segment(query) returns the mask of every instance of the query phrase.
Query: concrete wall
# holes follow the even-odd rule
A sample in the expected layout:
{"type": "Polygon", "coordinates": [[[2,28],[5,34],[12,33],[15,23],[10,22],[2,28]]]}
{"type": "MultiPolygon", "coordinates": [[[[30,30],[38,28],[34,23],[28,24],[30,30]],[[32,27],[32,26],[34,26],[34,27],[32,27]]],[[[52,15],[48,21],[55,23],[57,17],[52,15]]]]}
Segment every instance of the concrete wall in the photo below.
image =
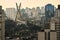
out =
{"type": "Polygon", "coordinates": [[[57,36],[56,32],[50,32],[50,40],[57,40],[57,36]]]}
{"type": "Polygon", "coordinates": [[[45,40],[45,32],[38,32],[38,40],[45,40]]]}

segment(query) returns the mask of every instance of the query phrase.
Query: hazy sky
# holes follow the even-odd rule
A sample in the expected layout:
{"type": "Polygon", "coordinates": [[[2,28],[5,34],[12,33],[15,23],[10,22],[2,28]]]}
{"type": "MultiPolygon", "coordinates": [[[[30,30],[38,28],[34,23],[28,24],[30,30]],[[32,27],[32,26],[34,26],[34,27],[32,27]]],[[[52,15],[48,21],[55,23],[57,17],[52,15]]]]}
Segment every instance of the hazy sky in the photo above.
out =
{"type": "Polygon", "coordinates": [[[21,1],[21,6],[22,8],[29,7],[30,8],[40,6],[38,7],[44,6],[49,3],[50,3],[56,6],[56,8],[59,3],[60,5],[60,0],[0,0],[0,5],[4,6],[3,7],[3,9],[13,7],[15,8],[17,6],[15,4],[17,1],[18,5],[21,1]]]}

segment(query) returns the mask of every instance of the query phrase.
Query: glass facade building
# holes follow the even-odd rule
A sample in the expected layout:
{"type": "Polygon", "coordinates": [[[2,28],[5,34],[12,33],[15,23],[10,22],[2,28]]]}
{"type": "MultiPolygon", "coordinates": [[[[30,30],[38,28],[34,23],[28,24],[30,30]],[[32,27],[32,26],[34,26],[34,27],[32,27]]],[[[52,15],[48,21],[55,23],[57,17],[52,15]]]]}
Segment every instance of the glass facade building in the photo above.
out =
{"type": "Polygon", "coordinates": [[[50,28],[50,23],[51,17],[54,17],[54,5],[50,4],[46,4],[48,5],[45,5],[45,26],[46,30],[48,28],[50,28]]]}
{"type": "Polygon", "coordinates": [[[45,13],[46,19],[47,17],[50,18],[54,16],[54,5],[50,4],[47,4],[45,7],[45,13]]]}

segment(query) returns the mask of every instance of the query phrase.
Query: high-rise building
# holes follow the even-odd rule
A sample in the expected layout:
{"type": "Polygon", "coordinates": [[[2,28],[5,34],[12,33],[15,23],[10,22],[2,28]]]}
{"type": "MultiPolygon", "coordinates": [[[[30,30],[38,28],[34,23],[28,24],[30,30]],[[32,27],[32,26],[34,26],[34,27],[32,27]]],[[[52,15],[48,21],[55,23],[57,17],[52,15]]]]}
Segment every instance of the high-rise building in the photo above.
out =
{"type": "Polygon", "coordinates": [[[9,19],[14,20],[15,20],[16,14],[17,13],[15,9],[16,8],[6,8],[6,15],[9,19]]]}
{"type": "Polygon", "coordinates": [[[53,16],[50,21],[50,28],[51,30],[55,30],[55,21],[53,16]]]}
{"type": "Polygon", "coordinates": [[[47,4],[45,7],[45,14],[46,18],[50,18],[54,16],[54,5],[50,4],[47,4]]]}
{"type": "Polygon", "coordinates": [[[5,18],[3,17],[5,17],[4,13],[4,9],[3,11],[2,6],[0,6],[0,40],[5,40],[5,18]]]}
{"type": "Polygon", "coordinates": [[[58,5],[58,8],[56,10],[55,15],[51,20],[51,26],[52,24],[51,29],[55,29],[57,33],[57,40],[60,40],[60,5],[58,5]]]}
{"type": "Polygon", "coordinates": [[[36,15],[39,16],[41,12],[40,7],[37,7],[36,10],[37,14],[36,12],[36,15]]]}
{"type": "Polygon", "coordinates": [[[22,14],[25,13],[25,9],[23,8],[20,10],[22,14]]]}
{"type": "Polygon", "coordinates": [[[25,9],[23,7],[20,11],[23,18],[24,17],[26,16],[23,14],[27,14],[25,13],[25,9]]]}
{"type": "MultiPolygon", "coordinates": [[[[56,7],[54,7],[54,13],[55,13],[56,9],[56,7]]],[[[55,15],[55,14],[54,14],[54,15],[55,15]]]]}
{"type": "Polygon", "coordinates": [[[56,10],[55,17],[55,21],[56,19],[55,24],[55,25],[57,33],[57,40],[60,40],[60,5],[58,5],[58,9],[56,10]]]}
{"type": "Polygon", "coordinates": [[[41,11],[39,6],[38,8],[37,6],[36,10],[38,13],[39,15],[41,11]]]}
{"type": "Polygon", "coordinates": [[[45,8],[43,7],[41,7],[41,16],[40,14],[41,17],[45,16],[45,8]]]}
{"type": "Polygon", "coordinates": [[[53,16],[54,18],[54,5],[50,4],[47,4],[45,7],[45,19],[46,17],[45,24],[45,28],[50,28],[50,21],[53,16]]]}
{"type": "Polygon", "coordinates": [[[41,11],[40,7],[37,7],[36,10],[36,20],[41,20],[41,11]]]}
{"type": "Polygon", "coordinates": [[[59,9],[60,6],[58,4],[58,9],[56,9],[55,16],[55,17],[60,18],[60,7],[59,9]]]}
{"type": "Polygon", "coordinates": [[[31,10],[31,9],[27,7],[26,6],[25,13],[27,14],[28,18],[32,18],[33,13],[32,15],[31,10]]]}
{"type": "Polygon", "coordinates": [[[25,9],[23,7],[20,11],[22,16],[24,20],[27,18],[27,13],[25,13],[25,9]]]}
{"type": "Polygon", "coordinates": [[[37,17],[36,16],[36,12],[35,8],[32,8],[31,12],[32,11],[31,13],[33,18],[37,17]]]}
{"type": "Polygon", "coordinates": [[[45,29],[44,31],[38,32],[38,40],[57,40],[57,38],[56,31],[52,31],[49,29],[45,29]]]}

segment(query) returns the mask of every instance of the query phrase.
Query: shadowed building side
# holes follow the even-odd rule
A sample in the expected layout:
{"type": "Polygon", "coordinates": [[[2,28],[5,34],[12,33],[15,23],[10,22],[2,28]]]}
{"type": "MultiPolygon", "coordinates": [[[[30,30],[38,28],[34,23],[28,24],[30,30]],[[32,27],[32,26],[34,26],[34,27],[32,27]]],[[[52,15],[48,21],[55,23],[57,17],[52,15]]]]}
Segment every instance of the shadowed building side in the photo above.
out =
{"type": "Polygon", "coordinates": [[[0,40],[5,40],[5,20],[4,9],[3,11],[2,6],[0,6],[0,40]]]}

